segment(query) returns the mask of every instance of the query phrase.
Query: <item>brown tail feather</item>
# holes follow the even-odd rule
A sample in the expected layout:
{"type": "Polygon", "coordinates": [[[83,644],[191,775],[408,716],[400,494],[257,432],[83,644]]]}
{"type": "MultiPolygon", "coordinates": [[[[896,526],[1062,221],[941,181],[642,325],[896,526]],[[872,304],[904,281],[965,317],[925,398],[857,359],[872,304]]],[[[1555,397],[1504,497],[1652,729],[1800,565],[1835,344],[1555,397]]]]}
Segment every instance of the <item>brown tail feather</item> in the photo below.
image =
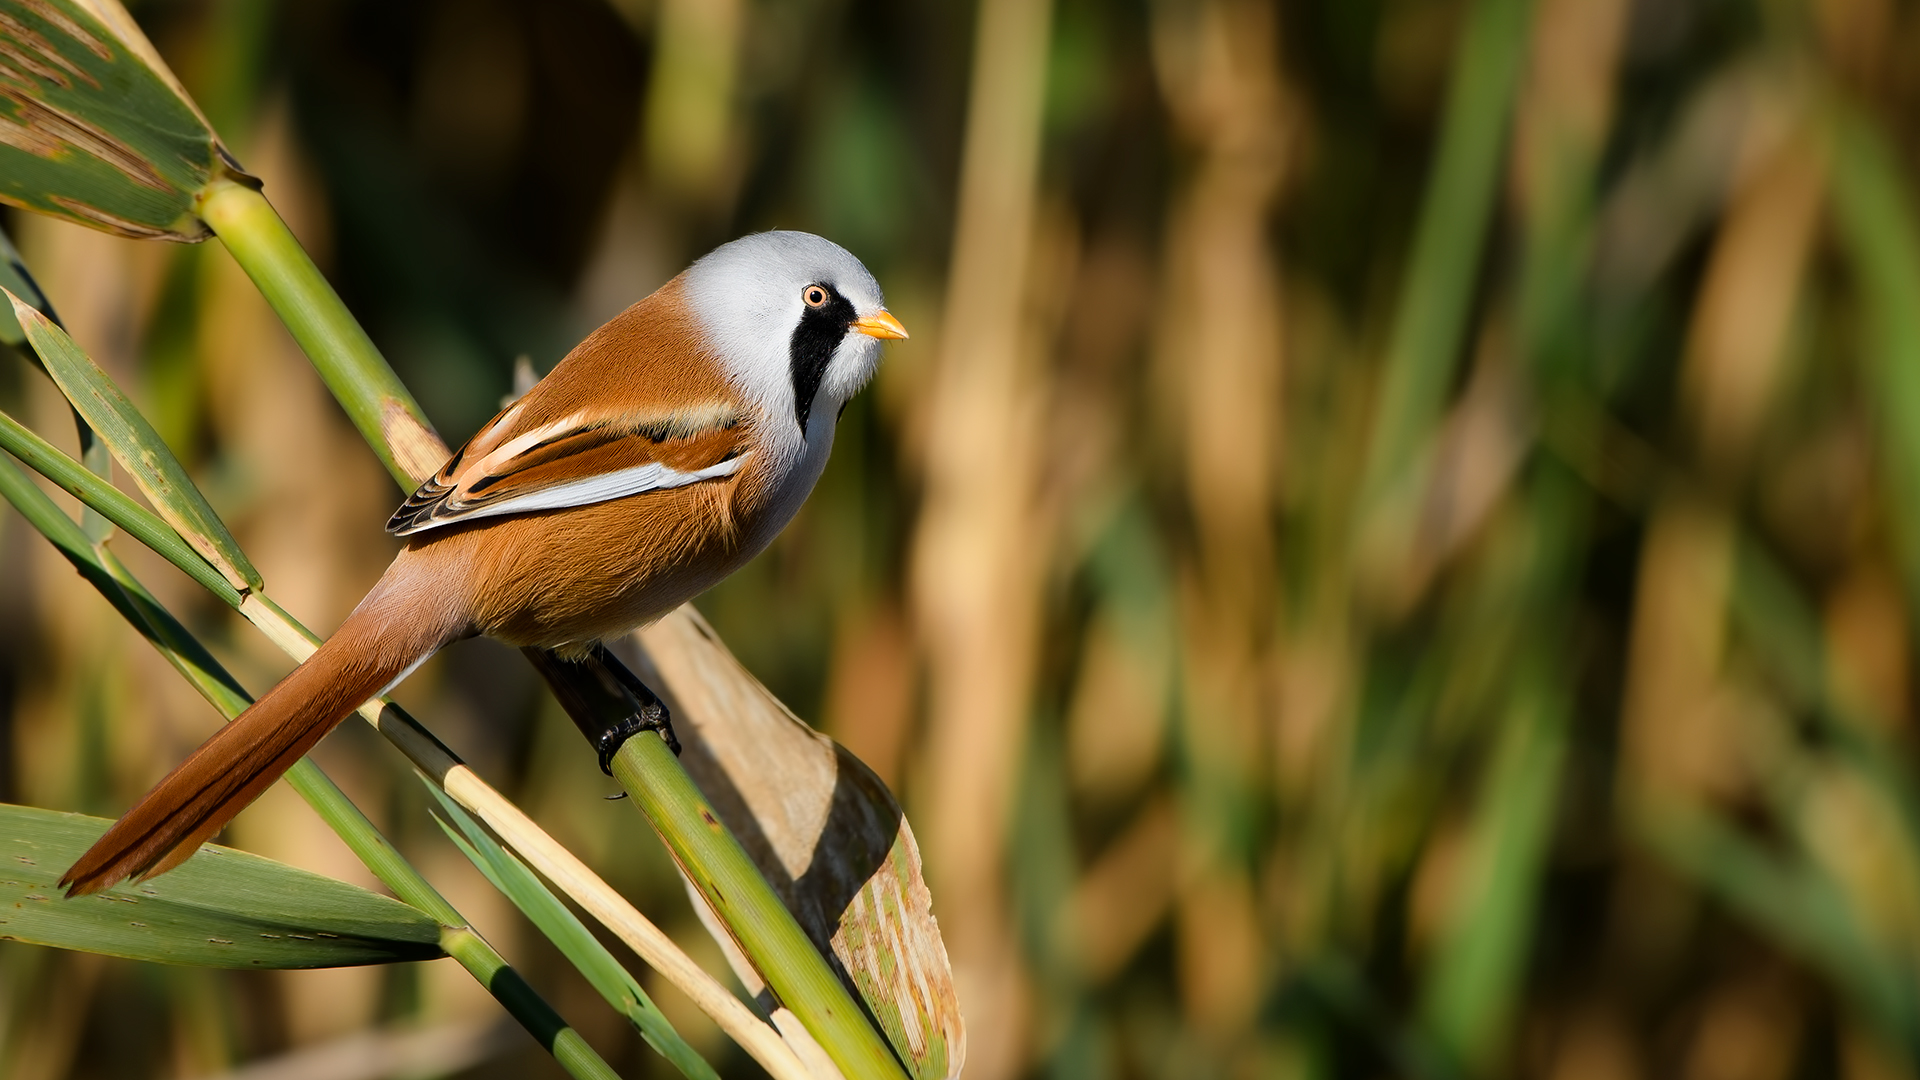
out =
{"type": "Polygon", "coordinates": [[[207,740],[120,819],[60,879],[70,897],[99,892],[129,877],[149,877],[177,866],[249,804],[350,713],[455,635],[421,612],[397,613],[371,595],[323,647],[238,717],[207,740]]]}

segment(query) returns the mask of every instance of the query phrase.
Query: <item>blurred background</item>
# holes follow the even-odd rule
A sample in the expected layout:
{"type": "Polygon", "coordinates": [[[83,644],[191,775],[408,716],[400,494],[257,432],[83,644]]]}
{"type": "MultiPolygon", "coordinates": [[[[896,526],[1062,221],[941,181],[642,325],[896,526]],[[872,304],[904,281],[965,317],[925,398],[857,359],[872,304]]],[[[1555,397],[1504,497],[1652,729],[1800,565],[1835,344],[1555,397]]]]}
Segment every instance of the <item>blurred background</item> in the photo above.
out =
{"type": "MultiPolygon", "coordinates": [[[[816,230],[861,256],[912,333],[844,417],[832,466],[774,549],[698,604],[753,672],[893,785],[915,826],[968,1020],[969,1077],[1898,1078],[1920,1073],[1920,800],[1911,666],[1920,559],[1920,9],[1912,0],[861,0],[143,0],[133,12],[454,443],[498,408],[520,355],[544,372],[579,338],[719,242],[764,227],[816,230]]],[[[200,479],[289,610],[318,630],[334,627],[392,556],[381,525],[400,496],[224,251],[127,241],[15,213],[4,219],[77,339],[129,388],[200,479]]],[[[280,1077],[560,1075],[452,963],[300,973],[191,972],[0,944],[0,1076],[198,1077],[277,1060],[280,1077]]],[[[114,816],[212,729],[217,717],[11,513],[0,533],[0,799],[114,816]]],[[[451,648],[398,695],[465,757],[719,971],[668,862],[525,665],[488,641],[451,648]]],[[[348,724],[318,759],[460,907],[626,1075],[669,1073],[440,835],[397,754],[348,724]]],[[[297,798],[277,787],[227,834],[238,845],[367,885],[372,880],[297,798]]],[[[225,610],[125,540],[119,550],[256,691],[287,665],[225,610]]],[[[0,401],[70,447],[66,412],[44,379],[6,370],[0,401]]],[[[663,1007],[729,1077],[757,1071],[668,986],[648,978],[663,1007]]]]}

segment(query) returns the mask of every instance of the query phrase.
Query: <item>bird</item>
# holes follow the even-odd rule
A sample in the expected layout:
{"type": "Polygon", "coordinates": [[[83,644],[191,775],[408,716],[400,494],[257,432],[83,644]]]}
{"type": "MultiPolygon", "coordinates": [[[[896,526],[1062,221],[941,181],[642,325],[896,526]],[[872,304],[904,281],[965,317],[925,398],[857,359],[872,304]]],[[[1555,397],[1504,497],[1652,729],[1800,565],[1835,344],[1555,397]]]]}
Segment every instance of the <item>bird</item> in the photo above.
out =
{"type": "Polygon", "coordinates": [[[528,392],[502,409],[407,498],[386,525],[404,544],[388,568],[333,635],[304,662],[164,777],[67,870],[60,882],[72,898],[168,871],[188,858],[362,703],[387,692],[445,645],[477,634],[582,660],[614,639],[659,618],[719,582],[765,548],[796,513],[826,466],[840,412],[876,371],[884,341],[908,337],[867,268],[845,248],[810,233],[770,230],[721,245],[586,337],[528,392]]]}

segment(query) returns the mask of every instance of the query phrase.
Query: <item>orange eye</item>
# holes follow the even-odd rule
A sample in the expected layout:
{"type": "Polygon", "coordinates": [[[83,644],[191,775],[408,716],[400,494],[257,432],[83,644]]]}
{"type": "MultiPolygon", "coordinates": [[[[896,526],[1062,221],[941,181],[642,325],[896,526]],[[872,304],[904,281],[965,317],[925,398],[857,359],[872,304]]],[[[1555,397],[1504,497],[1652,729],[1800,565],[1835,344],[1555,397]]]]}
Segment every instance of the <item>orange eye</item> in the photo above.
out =
{"type": "Polygon", "coordinates": [[[825,306],[829,299],[829,293],[823,286],[816,284],[806,286],[803,290],[803,300],[808,307],[817,308],[825,306]]]}

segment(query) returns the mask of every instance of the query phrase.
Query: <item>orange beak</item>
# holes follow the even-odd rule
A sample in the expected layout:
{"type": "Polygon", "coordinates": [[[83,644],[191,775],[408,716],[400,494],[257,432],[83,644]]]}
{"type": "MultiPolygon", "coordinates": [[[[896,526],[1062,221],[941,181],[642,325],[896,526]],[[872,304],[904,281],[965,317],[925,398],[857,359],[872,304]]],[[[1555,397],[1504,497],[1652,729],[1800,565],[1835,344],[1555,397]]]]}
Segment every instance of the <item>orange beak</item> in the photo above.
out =
{"type": "Polygon", "coordinates": [[[907,339],[909,335],[905,327],[890,313],[883,309],[874,314],[857,319],[850,324],[851,329],[877,339],[907,339]]]}

